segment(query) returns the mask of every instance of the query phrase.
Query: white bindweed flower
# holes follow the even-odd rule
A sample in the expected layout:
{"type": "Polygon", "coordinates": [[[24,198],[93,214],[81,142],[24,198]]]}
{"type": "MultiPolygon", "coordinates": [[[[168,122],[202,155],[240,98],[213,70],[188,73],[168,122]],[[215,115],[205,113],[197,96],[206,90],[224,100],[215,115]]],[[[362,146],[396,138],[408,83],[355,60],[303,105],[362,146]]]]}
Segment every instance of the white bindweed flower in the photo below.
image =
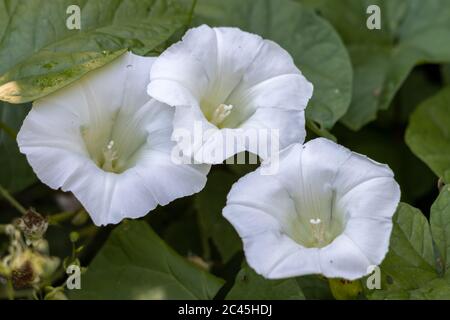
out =
{"type": "Polygon", "coordinates": [[[330,278],[340,277],[351,280],[359,278],[368,273],[368,267],[382,262],[387,251],[392,227],[392,217],[400,200],[400,190],[388,166],[383,165],[323,138],[308,141],[305,145],[295,144],[282,151],[280,155],[279,171],[276,175],[264,176],[259,174],[259,169],[243,177],[231,188],[223,214],[235,228],[243,240],[245,255],[250,266],[258,273],[267,278],[275,279],[310,274],[321,274],[330,278]]]}
{"type": "Polygon", "coordinates": [[[283,148],[295,142],[303,142],[305,137],[305,125],[304,110],[312,94],[313,88],[295,65],[289,53],[273,42],[235,28],[213,28],[203,25],[187,32],[181,41],[171,46],[157,58],[151,69],[148,94],[154,98],[169,105],[176,107],[173,139],[179,141],[178,145],[183,153],[188,156],[194,156],[197,161],[209,163],[219,163],[235,154],[246,150],[265,158],[270,155],[271,143],[267,136],[277,137],[276,144],[283,148]],[[197,128],[199,124],[202,137],[197,136],[197,128]],[[227,139],[235,139],[231,147],[227,139]],[[185,133],[190,133],[189,140],[185,139],[185,133]]]}
{"type": "Polygon", "coordinates": [[[143,216],[159,204],[164,205],[177,198],[193,194],[204,188],[209,165],[179,165],[172,163],[170,155],[175,143],[170,140],[174,111],[156,100],[150,99],[146,93],[148,77],[154,58],[146,58],[127,53],[109,64],[97,70],[92,71],[75,83],[35,102],[32,109],[25,119],[17,139],[21,152],[24,153],[39,179],[51,187],[73,192],[89,213],[96,225],[104,225],[118,222],[125,218],[137,218],[143,216]]]}

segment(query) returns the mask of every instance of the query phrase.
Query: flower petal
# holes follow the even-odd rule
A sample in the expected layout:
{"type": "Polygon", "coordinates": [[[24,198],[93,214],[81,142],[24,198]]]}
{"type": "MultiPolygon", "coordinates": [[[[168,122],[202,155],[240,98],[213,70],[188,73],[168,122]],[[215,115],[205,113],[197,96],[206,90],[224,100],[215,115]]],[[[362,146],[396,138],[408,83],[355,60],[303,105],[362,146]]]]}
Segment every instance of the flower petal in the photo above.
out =
{"type": "Polygon", "coordinates": [[[400,198],[399,188],[393,177],[392,171],[387,167],[325,139],[319,138],[308,142],[304,145],[296,144],[284,149],[279,155],[279,171],[272,176],[261,175],[262,167],[240,179],[233,187],[229,194],[223,214],[233,225],[243,240],[245,253],[249,264],[259,273],[268,278],[281,278],[313,273],[321,273],[328,277],[338,277],[354,280],[367,274],[371,265],[377,265],[381,263],[388,249],[390,235],[392,228],[392,217],[400,198]]]}
{"type": "Polygon", "coordinates": [[[368,268],[372,263],[361,250],[355,242],[346,235],[344,233],[338,237],[329,245],[320,249],[320,262],[322,274],[329,278],[342,278],[350,280],[354,280],[360,278],[368,273],[368,268]]]}
{"type": "Polygon", "coordinates": [[[243,151],[248,151],[265,159],[294,143],[303,141],[306,134],[304,127],[304,111],[288,111],[283,109],[267,108],[260,108],[239,128],[233,129],[227,128],[219,129],[211,124],[206,120],[198,107],[177,107],[174,120],[175,131],[172,137],[175,141],[179,141],[178,145],[186,156],[192,156],[200,163],[220,164],[226,159],[243,151]]]}
{"type": "Polygon", "coordinates": [[[91,163],[87,163],[68,179],[62,188],[63,191],[72,191],[90,214],[93,221],[96,225],[116,224],[125,218],[138,218],[145,215],[159,204],[165,205],[177,198],[190,195],[200,191],[206,183],[206,175],[209,168],[173,164],[169,155],[163,154],[159,151],[147,152],[145,163],[126,171],[119,175],[103,171],[91,163]]]}
{"type": "MultiPolygon", "coordinates": [[[[348,221],[344,232],[353,242],[358,244],[358,246],[361,251],[373,265],[379,265],[383,260],[388,250],[390,237],[393,226],[391,219],[365,218],[354,217],[348,221]]],[[[367,273],[365,269],[363,275],[367,273]]]]}
{"type": "Polygon", "coordinates": [[[315,248],[305,248],[299,245],[289,237],[282,233],[274,231],[268,231],[244,240],[244,248],[247,261],[252,268],[259,274],[268,279],[279,279],[310,274],[321,274],[319,259],[319,250],[315,248]]]}
{"type": "Polygon", "coordinates": [[[336,207],[346,211],[352,216],[374,218],[386,218],[390,220],[398,204],[400,197],[400,190],[399,186],[394,179],[393,173],[387,165],[380,164],[362,155],[352,153],[351,157],[340,167],[339,173],[336,177],[335,184],[341,186],[337,195],[336,207]]]}
{"type": "Polygon", "coordinates": [[[199,107],[194,105],[195,106],[180,106],[175,108],[175,113],[173,121],[173,127],[172,140],[178,142],[178,146],[186,157],[193,158],[202,146],[204,139],[216,132],[218,129],[207,121],[204,116],[199,107]]]}
{"type": "Polygon", "coordinates": [[[172,161],[172,152],[176,145],[170,138],[173,128],[174,111],[166,105],[149,98],[145,91],[151,66],[155,59],[136,56],[129,52],[110,64],[89,73],[79,81],[34,103],[33,108],[27,116],[18,135],[18,144],[39,178],[51,187],[73,192],[89,213],[95,224],[100,225],[119,222],[124,218],[135,218],[143,216],[159,204],[164,205],[177,198],[189,195],[199,191],[204,187],[209,166],[178,164],[172,161]],[[123,157],[115,160],[124,162],[123,171],[113,173],[102,169],[95,158],[102,155],[109,141],[114,141],[114,146],[123,157]]]}
{"type": "Polygon", "coordinates": [[[310,273],[320,273],[320,268],[317,249],[305,248],[294,241],[289,235],[294,234],[294,230],[299,230],[305,232],[304,226],[298,223],[295,205],[286,189],[272,176],[262,176],[259,169],[243,177],[233,186],[227,198],[227,204],[223,211],[223,215],[234,227],[243,240],[246,257],[249,264],[256,272],[267,278],[275,279],[310,273]]]}
{"type": "Polygon", "coordinates": [[[245,205],[233,204],[228,204],[223,212],[224,217],[232,223],[243,240],[245,255],[250,266],[259,274],[267,278],[274,279],[313,273],[320,273],[320,267],[318,253],[318,249],[311,249],[302,247],[283,232],[279,223],[274,217],[260,209],[245,205]]]}
{"type": "Polygon", "coordinates": [[[258,143],[250,143],[246,150],[253,153],[258,154],[264,159],[271,157],[273,152],[278,152],[294,143],[302,143],[306,136],[304,111],[290,111],[279,108],[258,108],[252,116],[241,125],[241,127],[244,131],[250,129],[259,133],[258,139],[258,143]],[[276,142],[265,138],[264,131],[268,136],[273,135],[273,139],[277,138],[276,145],[273,144],[276,142]],[[264,150],[257,150],[253,149],[256,144],[264,150]]]}
{"type": "Polygon", "coordinates": [[[213,29],[204,25],[199,27],[188,30],[180,42],[174,44],[164,51],[158,58],[152,67],[150,75],[150,82],[147,88],[148,94],[152,97],[171,106],[189,106],[198,104],[208,87],[210,80],[215,76],[217,63],[216,59],[217,55],[216,35],[213,29]]]}
{"type": "MultiPolygon", "coordinates": [[[[203,156],[203,162],[214,164],[219,163],[237,153],[246,150],[267,158],[271,153],[262,154],[254,146],[254,141],[245,142],[245,137],[252,135],[248,129],[266,130],[275,129],[280,131],[278,146],[282,148],[294,142],[303,142],[305,134],[304,123],[304,110],[312,94],[312,84],[307,81],[295,65],[291,56],[277,44],[271,41],[235,28],[213,28],[203,25],[187,32],[181,41],[168,48],[155,62],[151,71],[151,81],[148,87],[148,94],[158,100],[178,108],[175,116],[174,129],[191,130],[191,140],[202,142],[195,144],[178,143],[180,147],[188,157],[201,150],[201,154],[210,153],[216,156],[203,156]],[[232,106],[231,111],[219,124],[214,116],[221,105],[232,106]],[[194,124],[197,120],[204,128],[211,131],[207,136],[195,137],[194,124]],[[233,145],[227,144],[226,135],[231,134],[239,137],[233,145]],[[230,131],[236,129],[244,129],[244,133],[240,130],[230,131]]],[[[202,157],[196,155],[197,162],[202,157]]]]}
{"type": "MultiPolygon", "coordinates": [[[[242,177],[238,182],[234,184],[227,197],[227,205],[224,210],[224,216],[232,222],[239,234],[244,238],[260,233],[265,230],[278,230],[281,228],[290,227],[291,222],[295,224],[296,212],[294,202],[290,199],[290,195],[280,183],[272,176],[264,176],[260,174],[260,168],[254,172],[242,177]],[[241,212],[245,209],[250,209],[249,216],[241,212]],[[229,206],[233,206],[234,210],[229,211],[229,206]],[[273,218],[269,220],[265,219],[265,216],[273,218]],[[259,219],[256,218],[256,214],[259,214],[259,219]],[[241,220],[244,223],[240,224],[241,220]]],[[[285,228],[284,231],[289,232],[285,228]]]]}
{"type": "Polygon", "coordinates": [[[236,122],[241,122],[249,116],[259,108],[281,108],[291,110],[304,110],[308,102],[312,95],[313,87],[311,83],[304,78],[300,71],[295,65],[289,53],[275,43],[269,40],[264,40],[263,45],[255,59],[246,71],[239,83],[227,99],[228,104],[239,106],[224,122],[224,126],[231,126],[236,122]]]}
{"type": "MultiPolygon", "coordinates": [[[[177,92],[186,89],[199,101],[205,98],[216,106],[224,102],[234,88],[241,80],[248,67],[253,61],[263,43],[262,38],[235,28],[211,28],[203,24],[202,26],[188,30],[182,40],[165,50],[156,61],[151,70],[151,81],[148,87],[148,92],[152,97],[169,104],[168,96],[160,94],[160,81],[171,80],[171,84],[165,83],[177,92]]],[[[171,99],[171,105],[179,106],[187,104],[186,100],[171,99]]]]}

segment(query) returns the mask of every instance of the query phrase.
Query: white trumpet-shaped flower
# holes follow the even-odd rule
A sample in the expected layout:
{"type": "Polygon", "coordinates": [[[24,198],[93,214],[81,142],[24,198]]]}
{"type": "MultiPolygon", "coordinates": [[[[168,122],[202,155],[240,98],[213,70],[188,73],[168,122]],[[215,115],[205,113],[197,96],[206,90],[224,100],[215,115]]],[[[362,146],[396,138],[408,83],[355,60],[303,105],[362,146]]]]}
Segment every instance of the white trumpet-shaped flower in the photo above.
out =
{"type": "Polygon", "coordinates": [[[176,165],[171,160],[171,152],[175,144],[170,140],[174,110],[147,96],[146,91],[150,69],[155,58],[146,58],[127,53],[106,66],[91,72],[73,84],[35,102],[31,110],[24,121],[17,138],[21,152],[24,153],[39,179],[51,187],[73,192],[91,216],[95,224],[100,225],[119,222],[124,218],[137,218],[143,216],[159,204],[164,205],[177,198],[189,195],[199,191],[204,187],[209,166],[203,165],[176,165]]]}
{"type": "Polygon", "coordinates": [[[305,137],[305,125],[304,110],[312,94],[313,88],[295,65],[289,53],[273,42],[235,28],[213,28],[203,25],[187,32],[181,41],[173,45],[160,55],[152,66],[148,94],[154,98],[169,105],[176,107],[174,122],[174,139],[180,139],[179,135],[181,131],[191,133],[190,141],[179,142],[178,146],[185,155],[194,156],[197,161],[209,163],[219,163],[233,155],[246,150],[266,158],[271,152],[263,149],[272,143],[264,140],[266,135],[257,135],[262,131],[276,130],[277,145],[283,148],[294,142],[303,142],[305,137]],[[236,142],[231,146],[225,147],[227,140],[234,137],[236,142]],[[203,136],[198,137],[199,130],[203,136]]]}
{"type": "Polygon", "coordinates": [[[400,200],[400,190],[389,167],[375,162],[370,159],[323,138],[308,141],[305,145],[295,144],[280,152],[279,173],[271,176],[259,174],[260,169],[243,177],[231,188],[223,214],[235,228],[243,240],[246,258],[250,266],[258,273],[267,278],[275,279],[310,274],[320,274],[332,278],[338,277],[351,280],[359,278],[370,272],[369,266],[381,264],[387,251],[392,227],[392,217],[400,200]]]}

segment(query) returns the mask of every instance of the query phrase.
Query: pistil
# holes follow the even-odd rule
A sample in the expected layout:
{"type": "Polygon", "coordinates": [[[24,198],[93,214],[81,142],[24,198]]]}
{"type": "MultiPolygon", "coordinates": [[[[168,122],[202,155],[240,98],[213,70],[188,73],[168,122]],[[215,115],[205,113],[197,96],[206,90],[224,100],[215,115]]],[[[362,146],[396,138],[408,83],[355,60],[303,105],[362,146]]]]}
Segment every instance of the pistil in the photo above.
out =
{"type": "Polygon", "coordinates": [[[213,114],[212,118],[210,122],[213,124],[217,126],[221,124],[225,119],[225,118],[229,116],[233,107],[232,105],[220,104],[215,110],[213,114]]]}

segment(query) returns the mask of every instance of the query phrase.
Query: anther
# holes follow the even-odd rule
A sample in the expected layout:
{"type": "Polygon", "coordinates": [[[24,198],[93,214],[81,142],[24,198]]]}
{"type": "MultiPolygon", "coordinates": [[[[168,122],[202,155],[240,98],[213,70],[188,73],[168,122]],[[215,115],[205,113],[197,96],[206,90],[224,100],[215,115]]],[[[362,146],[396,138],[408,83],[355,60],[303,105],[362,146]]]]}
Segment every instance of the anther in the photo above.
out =
{"type": "Polygon", "coordinates": [[[114,170],[113,166],[114,168],[113,162],[118,159],[118,156],[116,151],[114,148],[114,142],[115,141],[111,140],[103,151],[104,163],[103,161],[102,169],[106,171],[113,172],[114,170]]]}
{"type": "Polygon", "coordinates": [[[218,125],[222,123],[226,117],[228,117],[233,107],[232,105],[220,104],[216,109],[212,117],[211,122],[212,123],[217,126],[218,125]]]}
{"type": "Polygon", "coordinates": [[[314,243],[319,246],[322,246],[324,242],[325,238],[325,234],[324,226],[321,219],[320,218],[316,218],[314,219],[310,219],[309,221],[311,224],[312,233],[314,238],[314,243]]]}

